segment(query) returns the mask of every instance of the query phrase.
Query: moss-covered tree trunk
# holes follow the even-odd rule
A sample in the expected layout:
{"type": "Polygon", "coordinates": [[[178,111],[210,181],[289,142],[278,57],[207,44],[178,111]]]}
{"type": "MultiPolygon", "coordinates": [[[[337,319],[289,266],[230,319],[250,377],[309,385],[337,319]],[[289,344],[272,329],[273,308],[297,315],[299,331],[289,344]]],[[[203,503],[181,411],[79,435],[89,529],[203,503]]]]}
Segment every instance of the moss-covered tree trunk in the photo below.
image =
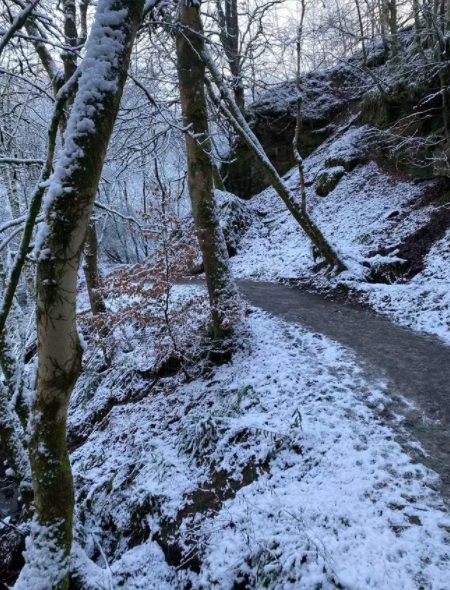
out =
{"type": "Polygon", "coordinates": [[[184,125],[188,130],[186,134],[186,141],[188,172],[188,182],[193,214],[203,260],[212,313],[213,332],[216,338],[222,338],[228,333],[231,327],[228,320],[232,317],[232,309],[235,304],[236,289],[230,273],[228,256],[224,238],[219,222],[213,190],[213,173],[212,148],[209,136],[207,109],[204,84],[205,66],[201,56],[204,47],[203,30],[198,2],[192,5],[184,0],[179,1],[179,20],[177,32],[177,63],[180,94],[184,125]]]}
{"type": "Polygon", "coordinates": [[[7,334],[5,329],[0,337],[0,368],[3,374],[3,378],[0,382],[0,450],[14,472],[15,478],[19,488],[23,510],[28,514],[32,499],[31,475],[28,458],[24,442],[24,432],[23,427],[27,423],[20,424],[19,419],[20,408],[14,407],[14,402],[20,403],[19,396],[14,400],[14,396],[19,393],[20,383],[15,382],[20,378],[17,366],[18,362],[14,354],[7,334]]]}
{"type": "Polygon", "coordinates": [[[16,586],[20,590],[32,588],[37,578],[45,584],[39,587],[51,590],[64,590],[68,588],[69,557],[71,548],[74,499],[72,476],[66,442],[66,419],[70,396],[80,371],[82,351],[76,327],[76,293],[79,262],[107,148],[117,114],[129,64],[131,49],[143,11],[143,0],[99,0],[94,23],[86,46],[77,93],[67,125],[63,150],[50,183],[46,199],[46,224],[37,237],[37,246],[41,246],[37,271],[37,300],[36,313],[38,345],[38,368],[35,399],[32,406],[31,429],[29,447],[36,512],[31,541],[26,554],[26,562],[16,586]]]}
{"type": "Polygon", "coordinates": [[[84,248],[84,271],[91,310],[94,315],[106,312],[105,303],[100,290],[100,276],[98,266],[98,242],[95,221],[92,219],[88,227],[84,248]]]}

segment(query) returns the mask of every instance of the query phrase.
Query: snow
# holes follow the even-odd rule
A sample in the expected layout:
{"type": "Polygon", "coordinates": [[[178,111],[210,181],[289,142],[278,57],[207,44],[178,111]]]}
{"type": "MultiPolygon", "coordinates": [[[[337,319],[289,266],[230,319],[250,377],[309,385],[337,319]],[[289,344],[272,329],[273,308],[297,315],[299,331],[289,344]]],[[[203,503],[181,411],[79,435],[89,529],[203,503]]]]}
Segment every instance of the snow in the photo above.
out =
{"type": "MultiPolygon", "coordinates": [[[[129,10],[123,8],[118,10],[114,9],[114,0],[99,0],[96,10],[95,19],[86,46],[86,54],[80,65],[80,74],[77,91],[64,136],[64,148],[57,163],[55,170],[49,181],[49,188],[43,202],[44,213],[47,213],[55,199],[64,195],[70,195],[72,191],[71,187],[66,185],[72,173],[80,167],[83,156],[83,151],[79,145],[80,141],[96,132],[95,120],[102,109],[105,96],[116,91],[120,70],[120,58],[123,52],[123,44],[125,40],[125,33],[122,29],[129,10]]],[[[42,244],[48,231],[44,223],[36,241],[35,253],[42,244]]]]}
{"type": "MultiPolygon", "coordinates": [[[[343,95],[349,100],[353,100],[362,95],[371,83],[371,79],[355,70],[338,65],[334,68],[306,73],[301,79],[302,93],[302,118],[309,122],[327,122],[331,114],[337,111],[342,107],[343,95]]],[[[298,92],[295,79],[275,85],[277,86],[262,93],[258,100],[248,107],[250,118],[269,114],[285,116],[287,113],[296,114],[298,92]]]]}
{"type": "Polygon", "coordinates": [[[14,586],[14,590],[47,590],[57,587],[59,582],[67,575],[69,564],[69,560],[65,557],[63,551],[59,548],[59,543],[57,539],[59,526],[48,527],[40,524],[34,519],[31,524],[30,536],[26,540],[26,549],[24,553],[26,563],[20,574],[20,577],[14,586]]]}
{"type": "MultiPolygon", "coordinates": [[[[100,555],[89,569],[90,588],[103,587],[106,579],[126,590],[184,588],[189,581],[194,589],[217,588],[230,590],[244,578],[251,588],[292,589],[335,588],[337,583],[347,588],[389,590],[393,588],[443,590],[447,587],[450,519],[436,490],[437,475],[412,460],[396,440],[398,434],[378,416],[389,395],[385,384],[368,378],[350,353],[326,338],[251,309],[247,339],[230,364],[215,368],[210,375],[187,383],[167,378],[138,402],[124,400],[107,415],[72,456],[77,496],[77,536],[88,556],[100,555]],[[199,559],[200,571],[167,565],[158,542],[167,521],[176,523],[173,533],[181,550],[199,559]],[[217,503],[189,512],[196,490],[216,490],[217,503]],[[222,501],[215,474],[224,472],[233,492],[222,501]]],[[[81,404],[86,412],[95,398],[78,389],[71,410],[71,422],[79,421],[81,404]]],[[[116,374],[124,373],[119,359],[116,374]]],[[[176,287],[184,293],[193,287],[176,287]]]]}
{"type": "MultiPolygon", "coordinates": [[[[109,366],[102,353],[105,342],[91,336],[87,322],[79,336],[85,355],[83,371],[71,399],[68,426],[76,495],[75,538],[70,567],[86,590],[113,589],[136,590],[268,588],[272,590],[350,589],[355,590],[446,590],[450,557],[450,517],[439,494],[439,476],[411,458],[408,449],[415,449],[414,458],[425,454],[419,441],[411,440],[399,424],[387,424],[384,411],[393,393],[387,384],[366,373],[350,351],[323,336],[276,319],[251,307],[240,347],[229,363],[217,367],[202,361],[188,380],[181,374],[154,377],[158,355],[156,329],[125,323],[115,327],[120,335],[112,348],[113,363],[109,366]]],[[[403,324],[449,341],[450,230],[428,253],[423,270],[412,279],[389,284],[362,282],[369,272],[388,264],[404,265],[399,246],[406,237],[426,223],[436,208],[416,205],[433,183],[413,184],[364,149],[375,132],[369,126],[355,127],[345,124],[305,162],[308,211],[346,263],[349,271],[333,279],[316,273],[309,243],[272,188],[246,203],[228,193],[215,191],[229,248],[238,251],[231,264],[237,276],[273,280],[296,278],[334,286],[339,282],[360,291],[373,308],[403,324]],[[341,178],[327,197],[316,195],[317,179],[323,174],[341,178]]],[[[55,199],[73,196],[69,176],[82,164],[81,140],[98,132],[95,123],[106,94],[117,91],[117,64],[125,38],[120,29],[128,11],[113,11],[114,0],[99,0],[62,151],[45,200],[47,214],[55,199]]],[[[55,588],[70,566],[55,541],[57,530],[33,521],[26,549],[26,562],[14,590],[55,588]]],[[[313,74],[303,81],[305,118],[323,121],[340,106],[343,84],[331,82],[329,75],[313,74]]],[[[295,104],[292,84],[287,83],[258,103],[278,114],[295,104]]],[[[179,328],[197,351],[200,329],[208,317],[208,305],[200,313],[194,305],[188,321],[179,328]]],[[[175,286],[174,310],[193,297],[205,296],[200,287],[175,286]]],[[[43,222],[36,233],[35,250],[40,260],[51,255],[50,249],[41,249],[49,229],[43,222]]],[[[295,168],[284,178],[293,198],[298,199],[298,172],[295,168]]],[[[269,164],[249,125],[237,114],[259,157],[269,164]]],[[[127,304],[126,295],[107,301],[115,311],[127,304]]],[[[145,12],[157,6],[159,0],[147,0],[145,12]]],[[[343,89],[357,97],[364,88],[343,89]]]]}
{"type": "MultiPolygon", "coordinates": [[[[118,348],[116,363],[105,378],[88,371],[76,386],[69,416],[70,429],[83,437],[72,457],[77,497],[77,558],[90,588],[118,586],[126,590],[179,588],[232,590],[241,582],[250,587],[289,590],[320,588],[445,590],[450,557],[449,516],[438,492],[438,475],[411,459],[408,448],[424,454],[419,441],[410,439],[399,424],[387,424],[382,416],[391,394],[386,383],[366,374],[350,352],[331,340],[252,309],[248,318],[249,330],[232,362],[188,383],[176,377],[162,379],[155,385],[139,375],[155,361],[155,352],[131,326],[125,328],[127,347],[118,348]],[[168,561],[167,544],[174,549],[168,561]]],[[[398,247],[402,240],[426,223],[435,209],[432,205],[414,206],[433,183],[414,184],[368,156],[365,148],[374,132],[370,127],[344,126],[305,161],[308,211],[350,268],[336,280],[358,289],[374,308],[411,327],[449,338],[448,285],[450,280],[449,249],[450,232],[428,252],[423,271],[410,280],[388,284],[365,283],[369,265],[374,269],[389,263],[403,264],[398,247]],[[318,175],[337,169],[345,174],[325,199],[314,193],[318,175]]],[[[274,191],[269,189],[245,204],[225,192],[215,195],[227,214],[231,203],[245,220],[233,244],[238,250],[231,263],[236,276],[273,280],[289,278],[310,279],[315,276],[309,243],[274,191]]],[[[198,287],[177,286],[175,300],[200,292],[198,287]]],[[[297,191],[298,175],[296,168],[284,178],[290,190],[297,191]]],[[[330,279],[320,274],[318,280],[330,284],[330,279]]]]}
{"type": "Polygon", "coordinates": [[[218,209],[218,213],[221,227],[224,234],[225,240],[228,248],[235,252],[239,244],[241,237],[250,226],[253,220],[253,216],[246,203],[241,199],[230,193],[225,191],[215,190],[215,198],[218,209]]]}
{"type": "Polygon", "coordinates": [[[403,325],[412,327],[417,330],[433,334],[450,344],[450,293],[449,289],[450,281],[450,230],[445,237],[434,245],[426,257],[424,270],[407,283],[387,285],[365,285],[364,289],[368,295],[368,299],[371,305],[378,311],[389,315],[403,325]]]}
{"type": "MultiPolygon", "coordinates": [[[[330,284],[343,283],[360,291],[374,308],[407,326],[437,335],[450,343],[450,313],[448,304],[448,287],[450,275],[450,262],[447,252],[449,238],[445,238],[430,251],[426,259],[425,270],[408,282],[404,281],[393,284],[367,283],[368,266],[376,270],[381,263],[403,263],[395,248],[408,236],[425,224],[436,209],[433,205],[415,206],[424,192],[433,188],[435,181],[418,184],[408,181],[399,174],[386,170],[375,160],[366,157],[366,148],[375,132],[368,126],[346,128],[345,126],[304,161],[308,212],[349,268],[330,284]],[[332,170],[337,163],[351,168],[327,197],[319,197],[315,192],[315,181],[322,172],[332,170]],[[376,252],[383,248],[393,249],[389,255],[382,256],[376,252]]],[[[331,283],[315,272],[310,243],[273,189],[270,188],[248,201],[248,208],[253,214],[253,224],[240,241],[237,256],[232,259],[232,268],[237,277],[266,280],[303,279],[331,283]]],[[[295,168],[283,178],[292,192],[298,191],[298,173],[295,168]]]]}

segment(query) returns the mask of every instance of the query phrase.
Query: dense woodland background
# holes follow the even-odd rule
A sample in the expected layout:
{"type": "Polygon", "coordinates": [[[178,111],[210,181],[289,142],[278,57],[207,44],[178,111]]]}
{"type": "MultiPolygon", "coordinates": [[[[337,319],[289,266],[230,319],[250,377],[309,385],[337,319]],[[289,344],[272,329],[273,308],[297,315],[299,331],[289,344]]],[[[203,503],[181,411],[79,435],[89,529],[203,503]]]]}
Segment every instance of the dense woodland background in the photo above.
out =
{"type": "MultiPolygon", "coordinates": [[[[69,588],[444,588],[447,540],[438,545],[448,526],[442,502],[415,481],[432,477],[423,467],[412,477],[400,446],[372,427],[362,400],[347,401],[361,389],[377,407],[385,386],[364,381],[352,359],[332,343],[278,323],[248,305],[240,295],[235,279],[286,280],[376,309],[403,324],[449,341],[450,7],[449,0],[211,0],[105,0],[91,1],[1,0],[0,21],[0,419],[2,507],[0,583],[19,589],[62,590],[69,588]],[[377,524],[391,543],[396,582],[385,582],[367,532],[347,538],[354,514],[343,516],[327,499],[345,494],[326,479],[322,508],[312,520],[323,523],[319,542],[300,516],[303,491],[281,491],[285,472],[298,483],[323,456],[338,461],[368,448],[390,455],[397,473],[386,478],[377,524]],[[257,515],[249,509],[226,519],[247,494],[250,508],[266,478],[276,490],[270,497],[287,496],[284,508],[271,506],[266,497],[257,515]],[[408,528],[414,520],[397,494],[414,496],[417,510],[435,510],[414,534],[408,528]],[[315,422],[332,420],[307,438],[302,416],[311,412],[315,422]],[[338,423],[349,447],[326,437],[338,423]],[[335,565],[347,551],[349,562],[365,561],[362,568],[335,565]],[[343,542],[323,540],[331,529],[343,542]],[[397,513],[410,524],[392,526],[397,513]],[[345,426],[353,403],[355,425],[345,426]],[[206,282],[189,283],[185,277],[199,277],[206,282]],[[326,398],[334,409],[321,407],[326,398]]],[[[370,498],[380,476],[375,473],[360,498],[370,498]]],[[[368,457],[351,463],[370,473],[368,457]]],[[[320,477],[335,472],[324,466],[320,477]]],[[[371,521],[361,508],[359,518],[371,521]]]]}

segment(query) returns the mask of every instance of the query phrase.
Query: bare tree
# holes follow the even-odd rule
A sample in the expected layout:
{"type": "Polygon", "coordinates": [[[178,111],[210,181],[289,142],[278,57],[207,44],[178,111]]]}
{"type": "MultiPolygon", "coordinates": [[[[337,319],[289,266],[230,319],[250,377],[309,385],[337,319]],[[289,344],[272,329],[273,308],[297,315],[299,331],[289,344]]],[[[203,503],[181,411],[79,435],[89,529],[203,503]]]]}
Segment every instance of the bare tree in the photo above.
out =
{"type": "Polygon", "coordinates": [[[249,147],[260,167],[267,181],[277,192],[289,211],[315,247],[320,255],[324,258],[328,266],[340,272],[346,268],[342,261],[309,215],[303,212],[301,203],[285,184],[266,154],[261,144],[242,115],[231,94],[222,79],[219,72],[208,51],[205,48],[202,52],[202,56],[211,74],[213,80],[221,94],[221,98],[215,96],[211,83],[209,85],[211,98],[233,126],[240,139],[249,147]]]}
{"type": "Polygon", "coordinates": [[[296,44],[297,62],[296,81],[297,103],[296,124],[293,142],[293,148],[294,158],[297,165],[299,176],[299,184],[301,199],[301,207],[303,215],[307,215],[306,204],[306,192],[303,159],[299,150],[299,146],[300,134],[302,126],[302,103],[301,80],[301,59],[302,39],[305,13],[306,11],[306,4],[305,0],[301,0],[301,9],[300,20],[298,28],[296,44]]]}
{"type": "Polygon", "coordinates": [[[224,51],[226,55],[232,76],[232,87],[236,103],[242,112],[244,112],[245,103],[242,76],[241,60],[239,42],[239,35],[238,12],[237,0],[224,0],[224,7],[221,0],[216,1],[220,37],[224,51]]]}

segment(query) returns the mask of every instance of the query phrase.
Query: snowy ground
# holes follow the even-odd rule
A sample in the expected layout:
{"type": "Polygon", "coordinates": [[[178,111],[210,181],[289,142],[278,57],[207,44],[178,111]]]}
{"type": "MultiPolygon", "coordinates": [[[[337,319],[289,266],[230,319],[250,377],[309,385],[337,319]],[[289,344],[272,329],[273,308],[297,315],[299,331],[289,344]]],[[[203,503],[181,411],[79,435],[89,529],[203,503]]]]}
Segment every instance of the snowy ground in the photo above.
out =
{"type": "Polygon", "coordinates": [[[434,334],[450,344],[450,230],[445,237],[433,246],[426,258],[426,268],[408,283],[387,285],[365,285],[364,287],[371,305],[378,311],[388,314],[400,323],[418,330],[434,334]]]}
{"type": "MultiPolygon", "coordinates": [[[[155,381],[145,376],[156,360],[152,333],[124,329],[112,368],[99,370],[98,354],[88,342],[85,370],[74,392],[69,419],[70,440],[77,447],[72,454],[77,497],[75,561],[86,590],[198,590],[246,588],[280,590],[395,590],[447,590],[450,558],[450,518],[437,491],[437,475],[412,460],[405,450],[410,445],[420,452],[420,443],[408,439],[400,424],[394,429],[379,417],[390,394],[385,383],[368,378],[351,353],[331,340],[252,309],[242,348],[231,363],[187,384],[177,375],[155,381]]],[[[424,270],[409,281],[386,284],[361,282],[368,266],[399,261],[395,251],[385,258],[374,254],[382,247],[393,247],[429,220],[433,206],[413,206],[433,184],[415,185],[388,171],[371,159],[360,159],[371,132],[369,128],[350,128],[326,143],[305,162],[309,210],[324,233],[345,260],[350,270],[337,279],[362,292],[374,308],[411,327],[436,334],[449,342],[450,232],[429,251],[424,270]],[[336,187],[324,198],[315,193],[320,174],[343,174],[336,187]]],[[[311,279],[314,262],[306,239],[271,189],[235,209],[228,195],[221,195],[231,232],[227,239],[238,252],[231,262],[236,276],[267,280],[291,278],[311,279]]],[[[186,300],[202,288],[176,286],[176,300],[186,300]]],[[[297,183],[295,170],[285,177],[293,189],[297,183]]]]}
{"type": "MultiPolygon", "coordinates": [[[[392,284],[369,284],[360,282],[369,264],[374,268],[381,264],[402,262],[394,250],[389,256],[379,256],[374,253],[382,247],[395,247],[405,238],[427,222],[435,206],[413,207],[425,191],[433,190],[434,180],[418,185],[404,180],[401,176],[385,171],[373,160],[361,160],[366,146],[373,138],[373,131],[367,127],[351,127],[326,142],[305,161],[308,202],[308,210],[324,234],[347,264],[349,271],[339,276],[339,281],[360,290],[374,308],[413,328],[435,334],[450,343],[449,285],[450,281],[450,233],[432,248],[426,259],[426,268],[411,281],[392,284]],[[338,169],[340,164],[343,176],[334,189],[325,197],[318,196],[315,191],[320,173],[333,174],[338,169]],[[357,157],[361,161],[352,170],[357,157]]],[[[233,270],[237,276],[262,280],[297,278],[310,279],[314,264],[309,243],[273,189],[268,189],[247,203],[254,216],[254,222],[241,241],[237,256],[232,259],[233,270]]],[[[295,191],[298,181],[298,175],[295,169],[285,176],[288,185],[295,191]]]]}
{"type": "MultiPolygon", "coordinates": [[[[97,565],[88,565],[81,551],[76,554],[91,588],[163,590],[190,588],[232,590],[245,581],[249,588],[291,589],[406,590],[445,590],[448,586],[450,520],[433,488],[437,477],[420,464],[414,464],[396,441],[394,432],[377,417],[386,393],[384,384],[369,382],[350,353],[324,337],[277,320],[257,310],[251,310],[246,346],[234,356],[233,363],[216,368],[209,377],[182,384],[173,378],[164,380],[142,400],[116,406],[72,455],[77,493],[77,537],[97,565]],[[177,566],[167,564],[160,544],[172,534],[182,555],[177,566]],[[182,567],[186,561],[197,566],[182,567]]],[[[71,407],[71,424],[84,419],[95,398],[80,382],[71,407]]],[[[134,355],[141,362],[139,350],[121,363],[131,369],[134,355]]],[[[193,287],[177,287],[178,293],[192,293],[193,287]]],[[[103,380],[111,383],[123,368],[103,380]]],[[[127,386],[118,382],[117,389],[127,386]]]]}

